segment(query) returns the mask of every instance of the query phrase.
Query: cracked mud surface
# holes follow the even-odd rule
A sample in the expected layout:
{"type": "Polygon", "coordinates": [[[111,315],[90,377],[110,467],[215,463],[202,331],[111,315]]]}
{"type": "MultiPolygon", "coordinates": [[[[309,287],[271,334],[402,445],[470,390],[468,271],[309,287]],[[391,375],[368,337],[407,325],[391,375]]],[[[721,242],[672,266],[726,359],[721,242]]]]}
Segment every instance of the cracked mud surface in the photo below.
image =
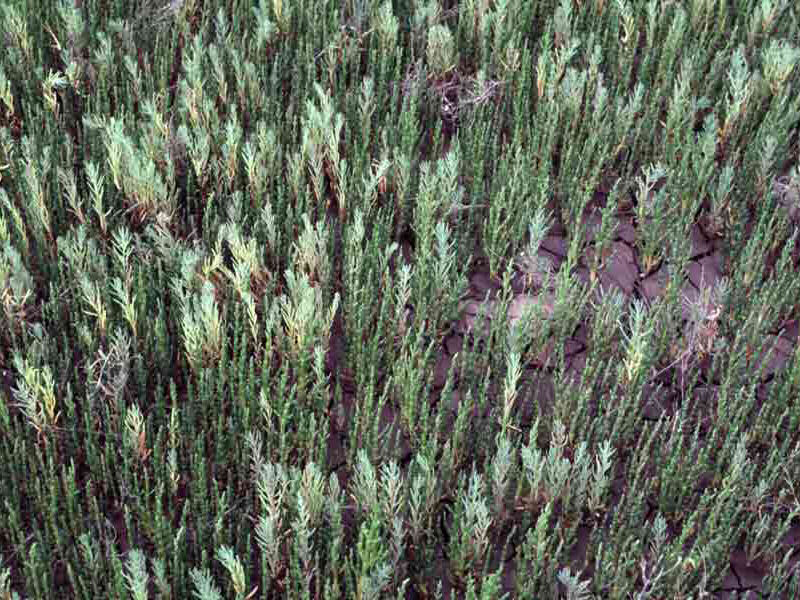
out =
{"type": "MultiPolygon", "coordinates": [[[[556,306],[555,274],[566,264],[569,244],[565,231],[556,224],[544,238],[535,259],[518,265],[511,283],[512,294],[505,314],[500,314],[502,282],[490,276],[488,265],[474,269],[469,276],[469,289],[460,302],[460,314],[436,348],[430,404],[443,409],[448,429],[453,427],[462,399],[460,366],[454,366],[454,358],[466,345],[480,344],[489,332],[489,324],[513,327],[524,323],[524,317],[532,313],[534,321],[551,318],[556,306]],[[447,397],[441,396],[449,376],[454,382],[447,397]]],[[[664,296],[673,276],[671,265],[664,263],[646,273],[636,247],[637,231],[631,215],[618,214],[613,241],[605,251],[599,270],[591,272],[594,230],[599,226],[599,208],[585,219],[587,247],[572,275],[587,286],[596,280],[591,305],[596,307],[607,294],[617,294],[626,313],[634,300],[650,307],[664,296]]],[[[721,239],[710,239],[696,223],[689,234],[691,251],[685,274],[680,280],[682,338],[678,341],[693,342],[711,351],[713,338],[722,337],[718,326],[725,318],[714,303],[714,290],[728,272],[721,239]],[[696,308],[703,308],[713,329],[706,323],[697,321],[696,308]]],[[[708,354],[697,360],[668,360],[646,385],[638,416],[650,422],[673,418],[682,402],[714,402],[719,384],[710,374],[712,362],[708,354]],[[696,369],[698,375],[693,389],[682,389],[683,376],[696,369]]],[[[769,386],[776,373],[785,368],[796,351],[800,321],[794,317],[766,336],[767,349],[748,358],[748,368],[754,377],[761,369],[756,394],[760,403],[770,402],[769,386]]],[[[554,411],[554,374],[558,353],[552,338],[526,353],[524,376],[530,392],[546,413],[554,411]]],[[[751,561],[742,548],[731,554],[728,572],[714,593],[717,598],[759,597],[762,583],[771,568],[757,560],[751,561]]],[[[564,370],[570,380],[579,385],[590,347],[592,314],[586,314],[563,343],[564,370]]],[[[412,453],[408,441],[400,434],[396,408],[383,409],[379,426],[397,441],[392,451],[402,466],[407,465],[412,453]]],[[[353,414],[356,389],[347,372],[337,374],[344,390],[344,406],[339,425],[343,435],[353,414]]],[[[574,566],[582,566],[585,577],[593,572],[593,564],[583,564],[591,528],[582,525],[578,531],[578,541],[571,553],[574,566]]],[[[800,549],[800,525],[795,525],[782,541],[784,550],[800,549]]],[[[333,374],[342,358],[342,340],[335,335],[329,360],[333,374]]],[[[516,407],[521,424],[530,425],[535,410],[529,401],[516,407]]],[[[503,572],[505,585],[512,586],[516,569],[513,558],[506,558],[503,572]]],[[[626,483],[620,475],[612,487],[612,505],[620,499],[626,483]]],[[[445,597],[452,597],[445,564],[439,569],[445,582],[445,597]]],[[[489,419],[488,402],[485,411],[474,410],[471,419],[489,419]]],[[[341,443],[331,447],[331,455],[344,456],[341,443]]],[[[404,248],[405,259],[411,262],[413,250],[404,248]]],[[[499,566],[500,556],[493,557],[492,570],[499,566]]],[[[800,255],[794,248],[795,271],[800,255]]],[[[705,423],[706,433],[713,424],[705,423]]],[[[489,390],[499,391],[494,383],[489,390]]],[[[439,559],[446,563],[444,553],[439,559]]]]}

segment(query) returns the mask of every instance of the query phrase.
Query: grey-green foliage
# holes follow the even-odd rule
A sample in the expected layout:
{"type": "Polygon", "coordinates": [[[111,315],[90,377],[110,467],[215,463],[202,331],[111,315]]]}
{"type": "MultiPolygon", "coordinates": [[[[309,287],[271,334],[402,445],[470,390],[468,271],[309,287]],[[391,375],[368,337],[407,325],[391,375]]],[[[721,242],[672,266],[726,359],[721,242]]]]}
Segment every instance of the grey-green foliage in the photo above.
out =
{"type": "Polygon", "coordinates": [[[200,600],[222,600],[223,596],[219,588],[214,581],[209,570],[192,569],[190,574],[194,587],[193,598],[200,600]]]}
{"type": "Polygon", "coordinates": [[[125,571],[126,586],[130,594],[131,600],[147,600],[147,589],[149,581],[149,576],[147,572],[145,556],[141,550],[137,548],[130,551],[126,560],[126,573],[125,571]]]}
{"type": "Polygon", "coordinates": [[[20,311],[24,311],[26,305],[34,291],[34,283],[30,273],[26,268],[19,253],[7,240],[3,247],[2,255],[0,255],[0,289],[2,293],[4,316],[9,326],[14,326],[14,315],[20,311]]]}
{"type": "Polygon", "coordinates": [[[747,557],[770,565],[763,593],[798,596],[784,539],[797,516],[800,363],[787,330],[797,317],[794,254],[800,176],[791,160],[800,110],[796,8],[785,0],[737,3],[464,1],[449,9],[440,2],[215,3],[186,0],[107,6],[29,0],[0,5],[0,395],[0,494],[1,596],[292,598],[444,597],[444,580],[468,598],[657,598],[707,594],[720,584],[740,539],[747,557]],[[621,244],[631,245],[641,298],[631,300],[603,273],[621,244]],[[687,296],[686,276],[716,260],[722,277],[687,296]],[[651,301],[649,276],[665,278],[662,297],[651,301]],[[573,554],[587,532],[585,559],[573,554]]]}

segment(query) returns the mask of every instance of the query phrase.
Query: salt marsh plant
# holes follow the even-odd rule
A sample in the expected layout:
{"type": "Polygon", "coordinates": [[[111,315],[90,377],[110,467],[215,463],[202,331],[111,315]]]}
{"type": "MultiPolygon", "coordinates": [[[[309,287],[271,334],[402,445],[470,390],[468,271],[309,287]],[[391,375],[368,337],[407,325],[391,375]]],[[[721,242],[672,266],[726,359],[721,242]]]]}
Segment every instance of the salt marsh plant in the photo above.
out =
{"type": "Polygon", "coordinates": [[[691,1],[354,0],[342,3],[302,0],[130,2],[13,0],[0,5],[0,598],[481,598],[695,598],[746,591],[736,578],[743,560],[760,579],[757,592],[770,597],[800,596],[796,541],[800,518],[800,390],[798,241],[800,84],[797,6],[784,0],[691,1]]]}

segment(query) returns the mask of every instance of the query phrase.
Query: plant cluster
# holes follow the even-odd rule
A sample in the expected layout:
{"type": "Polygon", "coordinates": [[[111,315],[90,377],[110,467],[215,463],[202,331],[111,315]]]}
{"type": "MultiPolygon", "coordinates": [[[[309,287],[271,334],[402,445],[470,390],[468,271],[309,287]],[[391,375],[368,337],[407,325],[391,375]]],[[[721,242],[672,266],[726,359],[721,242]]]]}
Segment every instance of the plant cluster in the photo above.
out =
{"type": "Polygon", "coordinates": [[[800,161],[800,11],[791,0],[541,0],[258,0],[58,0],[12,0],[0,4],[0,529],[0,598],[263,599],[281,598],[658,599],[755,592],[771,598],[800,597],[800,401],[800,161]]]}

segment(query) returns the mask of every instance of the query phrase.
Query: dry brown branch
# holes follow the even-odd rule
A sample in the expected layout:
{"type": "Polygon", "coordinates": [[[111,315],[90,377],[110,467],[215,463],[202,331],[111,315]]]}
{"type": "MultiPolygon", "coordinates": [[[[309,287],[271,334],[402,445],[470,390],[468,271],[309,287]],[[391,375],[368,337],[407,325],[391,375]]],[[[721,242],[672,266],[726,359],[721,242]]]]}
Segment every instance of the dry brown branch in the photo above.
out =
{"type": "MultiPolygon", "coordinates": [[[[477,77],[462,78],[456,71],[439,80],[431,78],[424,83],[424,93],[433,94],[439,99],[440,113],[447,121],[452,122],[461,117],[465,111],[472,109],[485,104],[497,96],[506,82],[501,80],[484,79],[477,77]]],[[[422,64],[418,62],[409,69],[401,85],[402,92],[405,97],[412,93],[420,83],[423,71],[422,64]]]]}

